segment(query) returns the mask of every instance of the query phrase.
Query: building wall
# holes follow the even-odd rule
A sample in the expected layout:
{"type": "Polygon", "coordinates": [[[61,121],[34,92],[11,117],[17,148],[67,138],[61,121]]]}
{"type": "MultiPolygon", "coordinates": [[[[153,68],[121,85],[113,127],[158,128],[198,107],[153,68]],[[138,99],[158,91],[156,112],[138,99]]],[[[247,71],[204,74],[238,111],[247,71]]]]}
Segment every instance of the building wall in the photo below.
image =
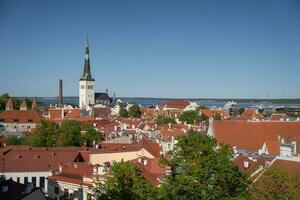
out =
{"type": "Polygon", "coordinates": [[[48,194],[50,198],[55,199],[55,198],[59,200],[60,198],[60,197],[64,196],[64,191],[67,190],[69,195],[69,197],[73,196],[73,199],[80,200],[88,200],[88,194],[93,194],[92,188],[89,188],[88,186],[76,184],[69,183],[61,181],[57,181],[49,180],[49,186],[48,184],[49,192],[48,194]],[[55,187],[59,188],[58,189],[58,193],[59,194],[55,193],[55,187]],[[77,191],[77,196],[74,196],[74,192],[77,191]]]}
{"type": "Polygon", "coordinates": [[[133,160],[143,156],[150,158],[154,158],[154,156],[150,154],[147,150],[143,149],[142,149],[138,151],[127,152],[109,153],[105,154],[101,153],[97,154],[90,154],[90,162],[92,165],[101,164],[108,161],[112,162],[114,161],[119,162],[123,159],[125,161],[133,160]]]}
{"type": "Polygon", "coordinates": [[[11,132],[26,132],[31,131],[31,129],[36,127],[37,124],[35,123],[0,123],[3,124],[5,127],[6,131],[11,132]]]}
{"type": "Polygon", "coordinates": [[[6,179],[10,179],[11,177],[14,181],[18,182],[18,178],[19,176],[20,180],[19,182],[23,184],[25,183],[25,177],[28,177],[28,182],[32,182],[32,177],[36,177],[36,187],[41,187],[40,182],[40,177],[44,177],[45,179],[45,183],[43,192],[44,191],[46,194],[48,191],[48,182],[47,177],[51,175],[51,173],[49,172],[5,172],[4,174],[6,178],[6,179]]]}
{"type": "Polygon", "coordinates": [[[82,80],[80,81],[79,82],[79,105],[81,109],[85,109],[88,110],[89,108],[89,104],[94,104],[95,102],[94,82],[95,81],[86,81],[82,80]]]}

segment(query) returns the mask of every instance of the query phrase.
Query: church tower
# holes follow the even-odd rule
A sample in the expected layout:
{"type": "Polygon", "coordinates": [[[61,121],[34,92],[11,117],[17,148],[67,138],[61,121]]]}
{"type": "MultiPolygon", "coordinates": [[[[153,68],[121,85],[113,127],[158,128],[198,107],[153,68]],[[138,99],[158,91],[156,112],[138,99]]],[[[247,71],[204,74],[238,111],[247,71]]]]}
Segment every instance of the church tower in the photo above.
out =
{"type": "Polygon", "coordinates": [[[83,74],[80,80],[79,81],[79,104],[80,108],[85,110],[89,110],[90,106],[94,104],[95,96],[94,89],[95,81],[92,77],[91,74],[90,65],[89,46],[88,40],[87,39],[87,44],[85,50],[85,54],[84,69],[83,74]]]}

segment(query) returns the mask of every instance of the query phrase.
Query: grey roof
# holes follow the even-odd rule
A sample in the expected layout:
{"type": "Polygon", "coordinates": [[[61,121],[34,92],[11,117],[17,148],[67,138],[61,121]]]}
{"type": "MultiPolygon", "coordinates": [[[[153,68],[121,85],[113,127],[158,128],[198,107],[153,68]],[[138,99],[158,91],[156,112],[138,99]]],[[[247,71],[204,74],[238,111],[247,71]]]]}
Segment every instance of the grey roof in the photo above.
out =
{"type": "Polygon", "coordinates": [[[98,100],[110,100],[110,98],[108,94],[106,93],[95,93],[95,99],[98,100]]]}

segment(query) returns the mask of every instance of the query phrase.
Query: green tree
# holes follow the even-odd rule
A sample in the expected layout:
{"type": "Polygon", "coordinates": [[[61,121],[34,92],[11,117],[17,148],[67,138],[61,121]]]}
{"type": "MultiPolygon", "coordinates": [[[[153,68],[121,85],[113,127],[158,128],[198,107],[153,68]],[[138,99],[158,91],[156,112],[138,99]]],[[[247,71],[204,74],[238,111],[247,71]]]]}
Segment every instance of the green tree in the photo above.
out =
{"type": "Polygon", "coordinates": [[[196,112],[198,112],[202,109],[207,109],[209,108],[203,105],[201,105],[196,108],[196,112]]]}
{"type": "Polygon", "coordinates": [[[8,93],[5,93],[1,95],[0,100],[0,111],[6,110],[5,109],[7,101],[9,98],[10,97],[8,93]]]}
{"type": "Polygon", "coordinates": [[[156,120],[156,123],[159,124],[167,124],[171,123],[172,124],[176,124],[176,122],[174,118],[168,117],[159,116],[156,120]]]}
{"type": "Polygon", "coordinates": [[[156,188],[146,181],[142,175],[140,170],[138,166],[132,163],[122,161],[118,163],[114,163],[110,170],[108,171],[107,178],[104,185],[100,182],[96,184],[95,191],[95,195],[96,199],[101,200],[146,200],[155,199],[156,188]]]}
{"type": "Polygon", "coordinates": [[[189,199],[193,200],[204,199],[208,200],[227,199],[231,199],[244,197],[248,195],[247,190],[249,186],[249,182],[247,176],[241,173],[236,165],[231,160],[233,153],[229,146],[225,145],[218,145],[215,139],[213,139],[208,136],[200,134],[196,132],[192,132],[187,136],[182,136],[177,138],[178,142],[171,154],[172,159],[164,162],[171,166],[172,174],[165,179],[161,186],[161,199],[171,199],[182,200],[189,199]]]}
{"type": "Polygon", "coordinates": [[[271,167],[267,169],[259,179],[254,183],[254,187],[252,189],[252,193],[255,199],[266,200],[296,199],[300,198],[300,176],[299,174],[295,175],[289,173],[281,169],[276,166],[271,166],[271,167]]]}
{"type": "Polygon", "coordinates": [[[102,133],[101,133],[94,129],[94,127],[90,125],[86,125],[88,126],[84,127],[85,135],[84,133],[83,139],[87,146],[92,146],[93,142],[95,141],[96,143],[101,140],[103,139],[103,137],[102,133]]]}
{"type": "Polygon", "coordinates": [[[119,116],[124,117],[126,117],[126,119],[129,115],[128,111],[125,109],[127,108],[121,107],[119,111],[119,116]]]}
{"type": "Polygon", "coordinates": [[[136,104],[134,104],[130,107],[128,112],[130,117],[140,118],[142,114],[140,110],[140,109],[139,105],[135,103],[136,104]]]}
{"type": "Polygon", "coordinates": [[[36,129],[32,138],[32,145],[38,147],[48,147],[55,146],[58,138],[58,129],[56,124],[48,121],[42,120],[38,125],[36,129]]]}
{"type": "Polygon", "coordinates": [[[80,146],[84,143],[83,142],[81,135],[80,123],[76,121],[68,120],[64,120],[59,129],[60,134],[59,139],[59,146],[80,146]]]}
{"type": "Polygon", "coordinates": [[[180,115],[179,120],[182,122],[189,123],[187,124],[192,124],[196,123],[200,121],[200,116],[197,111],[191,110],[189,111],[185,111],[180,115]]]}
{"type": "Polygon", "coordinates": [[[5,141],[6,145],[30,145],[30,140],[29,138],[12,135],[7,136],[5,137],[5,141]]]}

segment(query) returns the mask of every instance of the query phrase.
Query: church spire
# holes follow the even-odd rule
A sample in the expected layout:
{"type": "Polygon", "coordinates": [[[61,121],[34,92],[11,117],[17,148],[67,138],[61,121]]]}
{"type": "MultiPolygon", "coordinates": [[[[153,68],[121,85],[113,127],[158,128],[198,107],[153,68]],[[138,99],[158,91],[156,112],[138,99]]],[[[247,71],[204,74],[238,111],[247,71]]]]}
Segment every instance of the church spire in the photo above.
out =
{"type": "Polygon", "coordinates": [[[84,67],[84,71],[82,76],[80,80],[94,81],[94,80],[91,75],[90,64],[89,46],[88,36],[87,39],[87,44],[85,50],[85,56],[84,67]]]}

